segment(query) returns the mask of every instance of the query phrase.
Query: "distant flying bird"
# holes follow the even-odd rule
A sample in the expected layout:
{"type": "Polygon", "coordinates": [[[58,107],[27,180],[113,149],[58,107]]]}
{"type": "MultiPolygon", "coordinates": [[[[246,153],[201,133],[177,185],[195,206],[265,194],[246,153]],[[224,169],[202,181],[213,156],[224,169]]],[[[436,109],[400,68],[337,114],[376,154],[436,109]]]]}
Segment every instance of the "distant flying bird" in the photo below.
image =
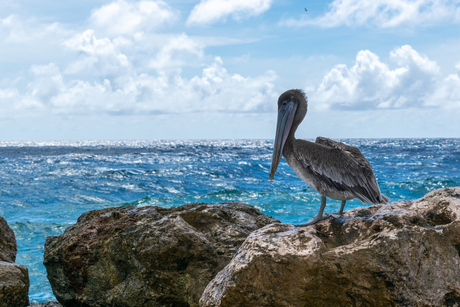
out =
{"type": "Polygon", "coordinates": [[[315,143],[295,138],[295,131],[304,118],[307,112],[307,100],[303,90],[288,90],[280,96],[278,102],[278,113],[276,133],[271,167],[269,177],[272,181],[282,155],[288,164],[298,177],[321,195],[321,204],[318,214],[306,222],[297,226],[311,225],[327,217],[323,217],[323,212],[326,205],[326,197],[342,201],[340,210],[333,216],[342,216],[346,200],[356,199],[372,204],[387,203],[390,199],[381,193],[373,171],[369,163],[361,153],[359,149],[324,137],[318,137],[315,143]]]}
{"type": "Polygon", "coordinates": [[[305,7],[305,11],[308,11],[307,7],[306,9],[305,7]]]}

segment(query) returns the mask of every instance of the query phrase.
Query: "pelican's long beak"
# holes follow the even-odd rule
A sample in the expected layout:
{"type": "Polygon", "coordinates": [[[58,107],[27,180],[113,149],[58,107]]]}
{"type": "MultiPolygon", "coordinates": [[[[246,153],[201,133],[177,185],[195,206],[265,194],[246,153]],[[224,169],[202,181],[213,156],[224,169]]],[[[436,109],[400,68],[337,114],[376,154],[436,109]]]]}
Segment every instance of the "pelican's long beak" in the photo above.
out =
{"type": "Polygon", "coordinates": [[[278,166],[280,162],[283,151],[284,146],[287,138],[291,129],[297,108],[297,104],[293,102],[289,102],[284,104],[282,104],[278,112],[276,133],[273,154],[270,172],[269,177],[272,181],[274,179],[274,175],[278,166]]]}

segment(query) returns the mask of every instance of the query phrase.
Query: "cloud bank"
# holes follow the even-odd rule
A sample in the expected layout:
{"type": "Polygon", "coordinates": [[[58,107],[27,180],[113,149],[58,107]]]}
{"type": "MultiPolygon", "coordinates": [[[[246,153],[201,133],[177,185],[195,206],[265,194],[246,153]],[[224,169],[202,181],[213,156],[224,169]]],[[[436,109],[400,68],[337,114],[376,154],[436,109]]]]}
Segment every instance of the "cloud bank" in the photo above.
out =
{"type": "MultiPolygon", "coordinates": [[[[44,56],[18,73],[0,80],[0,117],[13,118],[51,114],[64,116],[173,114],[219,112],[235,114],[248,114],[275,113],[277,96],[284,90],[277,87],[280,73],[269,69],[262,73],[255,74],[230,73],[221,57],[207,53],[205,40],[190,36],[185,33],[158,33],[160,28],[165,28],[180,19],[180,14],[163,1],[147,1],[131,2],[119,0],[93,10],[84,28],[70,30],[60,23],[46,23],[11,15],[0,20],[0,41],[7,46],[21,46],[17,49],[36,50],[42,48],[44,56]]],[[[439,64],[405,44],[390,51],[388,63],[371,50],[358,51],[353,65],[339,64],[329,69],[316,84],[308,84],[306,89],[314,108],[325,110],[385,110],[415,108],[460,109],[460,62],[456,65],[453,73],[443,77],[439,64]]],[[[203,0],[193,9],[187,22],[198,24],[209,24],[229,17],[238,18],[260,14],[270,7],[272,1],[241,1],[203,0]],[[216,5],[220,8],[209,15],[204,14],[216,5]]],[[[331,7],[346,5],[364,9],[373,3],[354,0],[333,1],[331,7]]],[[[413,12],[421,11],[421,4],[428,5],[426,0],[405,3],[413,6],[413,12]]],[[[455,3],[438,1],[431,4],[448,8],[455,3]]],[[[381,6],[384,1],[378,0],[375,7],[381,6]]],[[[363,17],[364,22],[369,22],[370,17],[363,17]]],[[[449,14],[458,14],[452,8],[449,14]]]]}
{"type": "MultiPolygon", "coordinates": [[[[221,58],[217,57],[206,67],[202,69],[202,74],[188,79],[183,77],[180,70],[164,71],[160,69],[151,74],[140,74],[131,69],[132,65],[127,57],[121,53],[108,39],[98,39],[92,36],[91,31],[87,31],[80,36],[65,42],[69,46],[83,51],[82,58],[69,66],[67,70],[72,73],[91,70],[91,74],[98,70],[103,80],[90,82],[76,78],[65,82],[66,77],[54,63],[32,66],[29,72],[29,79],[25,93],[14,87],[0,88],[0,109],[2,117],[33,116],[41,114],[76,115],[140,115],[174,113],[214,112],[243,113],[275,112],[273,103],[276,99],[273,82],[276,78],[275,72],[269,71],[264,75],[253,77],[244,77],[238,74],[229,74],[225,68],[221,58]]],[[[163,50],[159,53],[165,55],[163,50]]]]}
{"type": "Polygon", "coordinates": [[[337,65],[325,75],[320,85],[316,88],[310,88],[312,98],[320,103],[319,109],[365,110],[372,109],[392,109],[436,107],[447,108],[460,108],[460,87],[459,66],[456,73],[443,78],[439,75],[440,69],[437,63],[420,54],[408,45],[396,48],[390,52],[390,61],[396,65],[396,69],[390,69],[389,65],[381,61],[377,55],[368,50],[359,51],[354,65],[349,68],[344,64],[337,65]]]}
{"type": "MultiPolygon", "coordinates": [[[[251,113],[273,112],[276,95],[274,90],[275,72],[268,70],[262,75],[246,76],[236,73],[229,74],[221,57],[205,54],[205,45],[199,40],[182,33],[157,34],[158,29],[169,26],[180,19],[180,14],[163,1],[140,1],[136,2],[117,0],[92,11],[84,30],[66,30],[64,25],[57,23],[46,24],[36,20],[21,20],[20,16],[12,15],[0,20],[0,42],[18,45],[18,49],[34,50],[39,46],[46,49],[42,53],[63,55],[64,61],[49,61],[44,64],[33,64],[16,78],[0,79],[0,117],[7,119],[50,114],[65,116],[175,114],[202,112],[251,113]],[[198,73],[184,77],[182,70],[192,65],[198,73]]],[[[245,16],[258,14],[269,7],[270,1],[257,1],[249,5],[232,1],[220,15],[245,16]]],[[[213,1],[201,2],[204,8],[214,5],[213,1]]]]}

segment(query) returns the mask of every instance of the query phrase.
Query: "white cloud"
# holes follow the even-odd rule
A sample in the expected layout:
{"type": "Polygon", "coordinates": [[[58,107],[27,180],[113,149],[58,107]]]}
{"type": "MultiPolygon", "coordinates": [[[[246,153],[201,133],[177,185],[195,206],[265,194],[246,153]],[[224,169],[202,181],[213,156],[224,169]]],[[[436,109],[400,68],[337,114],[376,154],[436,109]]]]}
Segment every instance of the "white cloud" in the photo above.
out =
{"type": "Polygon", "coordinates": [[[107,114],[121,115],[208,112],[249,113],[273,112],[276,99],[273,82],[276,77],[274,73],[270,71],[263,75],[255,77],[246,77],[236,74],[230,75],[224,67],[221,59],[217,57],[210,65],[202,70],[202,75],[187,79],[182,77],[179,69],[169,74],[159,71],[156,76],[145,74],[127,74],[114,81],[107,79],[97,82],[89,82],[76,79],[66,83],[57,66],[53,64],[32,67],[30,71],[32,79],[27,86],[27,92],[22,94],[15,88],[0,89],[0,107],[10,114],[15,113],[15,117],[24,115],[25,111],[36,115],[42,112],[47,114],[76,115],[107,114]],[[19,109],[24,112],[12,112],[19,109]]]}
{"type": "Polygon", "coordinates": [[[58,67],[55,64],[51,63],[47,65],[33,65],[30,70],[30,72],[33,78],[33,81],[29,83],[27,87],[30,97],[34,97],[37,103],[45,105],[49,103],[52,97],[59,95],[64,85],[63,80],[58,67]]]}
{"type": "Polygon", "coordinates": [[[17,89],[12,87],[0,89],[0,108],[2,117],[9,118],[19,117],[30,114],[36,114],[51,106],[51,98],[60,94],[64,85],[62,77],[57,66],[51,63],[48,65],[33,65],[30,70],[32,81],[27,84],[26,93],[22,93],[17,89]]]}
{"type": "Polygon", "coordinates": [[[166,42],[156,56],[157,57],[148,64],[150,68],[160,69],[164,69],[170,67],[182,67],[193,63],[197,63],[197,59],[202,58],[204,53],[203,51],[204,47],[199,44],[194,40],[184,34],[179,35],[171,37],[167,43],[166,42]]]}
{"type": "Polygon", "coordinates": [[[69,30],[67,26],[55,22],[49,23],[42,20],[34,19],[12,14],[4,18],[0,18],[0,57],[6,65],[2,65],[0,73],[0,81],[4,78],[21,79],[27,72],[31,65],[47,63],[51,61],[59,61],[66,57],[66,52],[62,46],[61,42],[74,34],[73,30],[69,30]]]}
{"type": "Polygon", "coordinates": [[[377,55],[367,50],[358,52],[355,64],[350,68],[343,64],[338,65],[326,74],[318,88],[311,93],[312,99],[320,104],[319,108],[363,109],[420,107],[427,106],[428,99],[441,85],[436,81],[439,73],[439,68],[436,62],[430,60],[425,56],[421,55],[409,46],[405,45],[397,48],[390,52],[390,60],[399,66],[392,71],[387,64],[380,61],[377,55]]]}
{"type": "Polygon", "coordinates": [[[175,11],[163,1],[159,0],[155,1],[144,1],[132,2],[121,0],[120,0],[101,7],[92,12],[90,19],[94,28],[100,30],[109,35],[130,35],[155,28],[166,23],[171,23],[175,21],[179,18],[179,12],[175,11]]]}
{"type": "Polygon", "coordinates": [[[93,30],[88,30],[80,34],[76,35],[70,39],[66,40],[63,44],[69,49],[80,53],[80,59],[70,64],[65,73],[73,74],[82,73],[90,73],[96,75],[105,75],[118,73],[119,74],[129,68],[129,62],[126,55],[122,54],[115,42],[121,43],[122,45],[127,44],[125,40],[114,40],[114,42],[107,38],[99,39],[95,37],[93,30]]]}
{"type": "Polygon", "coordinates": [[[194,95],[189,98],[187,105],[191,112],[195,109],[203,111],[214,111],[247,112],[259,113],[260,112],[269,112],[275,110],[273,101],[276,101],[277,96],[273,89],[274,87],[273,82],[276,78],[275,72],[269,71],[264,75],[253,78],[247,77],[246,78],[238,74],[230,75],[224,67],[221,59],[218,56],[210,67],[203,69],[202,77],[195,76],[184,89],[194,95]]]}
{"type": "Polygon", "coordinates": [[[11,117],[12,114],[16,113],[15,110],[18,107],[20,95],[19,91],[15,88],[0,88],[0,118],[7,118],[11,117]]]}
{"type": "Polygon", "coordinates": [[[342,26],[360,26],[369,24],[384,28],[396,27],[406,25],[412,26],[417,25],[423,26],[441,23],[456,23],[460,22],[460,2],[456,0],[377,0],[370,1],[366,0],[334,0],[329,6],[329,11],[323,15],[315,18],[310,18],[305,14],[299,19],[290,18],[281,22],[280,24],[290,26],[299,27],[311,25],[327,28],[342,26]]]}
{"type": "Polygon", "coordinates": [[[225,20],[227,16],[231,15],[236,20],[246,17],[255,16],[261,14],[270,8],[272,0],[253,0],[249,1],[245,0],[202,0],[199,4],[194,7],[187,21],[187,25],[198,25],[211,24],[221,20],[225,20]]]}
{"type": "Polygon", "coordinates": [[[160,37],[161,44],[157,45],[146,42],[150,36],[132,40],[120,37],[114,39],[104,38],[101,39],[97,38],[93,30],[86,30],[86,31],[71,38],[62,43],[68,49],[78,53],[78,59],[70,63],[65,70],[65,73],[74,75],[85,74],[91,77],[98,76],[109,80],[113,83],[124,82],[128,78],[138,72],[145,71],[149,72],[162,73],[169,75],[180,74],[182,68],[187,66],[200,67],[206,63],[204,55],[204,47],[185,34],[173,35],[164,35],[160,37]],[[134,44],[136,49],[143,48],[148,51],[148,56],[140,52],[132,52],[134,44]],[[128,55],[122,52],[123,49],[131,53],[128,55]]]}
{"type": "Polygon", "coordinates": [[[456,66],[459,71],[455,74],[451,74],[441,82],[434,92],[431,96],[427,98],[426,103],[427,106],[439,107],[443,108],[448,109],[460,108],[460,78],[459,74],[460,72],[459,65],[456,66]]]}
{"type": "Polygon", "coordinates": [[[67,31],[58,23],[40,23],[33,19],[21,20],[19,16],[13,14],[3,19],[0,18],[0,40],[4,40],[7,44],[21,44],[39,41],[43,42],[46,39],[56,39],[56,37],[60,37],[68,35],[69,31],[67,31]]]}

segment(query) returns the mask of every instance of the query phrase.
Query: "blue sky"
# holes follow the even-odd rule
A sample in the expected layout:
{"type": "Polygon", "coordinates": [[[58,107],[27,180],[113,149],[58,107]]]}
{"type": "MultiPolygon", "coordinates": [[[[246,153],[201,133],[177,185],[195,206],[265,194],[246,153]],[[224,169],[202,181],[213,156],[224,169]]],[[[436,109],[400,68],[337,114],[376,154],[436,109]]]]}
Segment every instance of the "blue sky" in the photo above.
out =
{"type": "Polygon", "coordinates": [[[460,137],[460,2],[456,0],[375,0],[295,1],[284,0],[108,1],[45,1],[0,0],[0,140],[147,139],[273,138],[276,124],[276,100],[281,93],[294,87],[306,90],[309,100],[309,111],[297,134],[297,138],[314,138],[319,135],[334,138],[365,137],[460,137]]]}

